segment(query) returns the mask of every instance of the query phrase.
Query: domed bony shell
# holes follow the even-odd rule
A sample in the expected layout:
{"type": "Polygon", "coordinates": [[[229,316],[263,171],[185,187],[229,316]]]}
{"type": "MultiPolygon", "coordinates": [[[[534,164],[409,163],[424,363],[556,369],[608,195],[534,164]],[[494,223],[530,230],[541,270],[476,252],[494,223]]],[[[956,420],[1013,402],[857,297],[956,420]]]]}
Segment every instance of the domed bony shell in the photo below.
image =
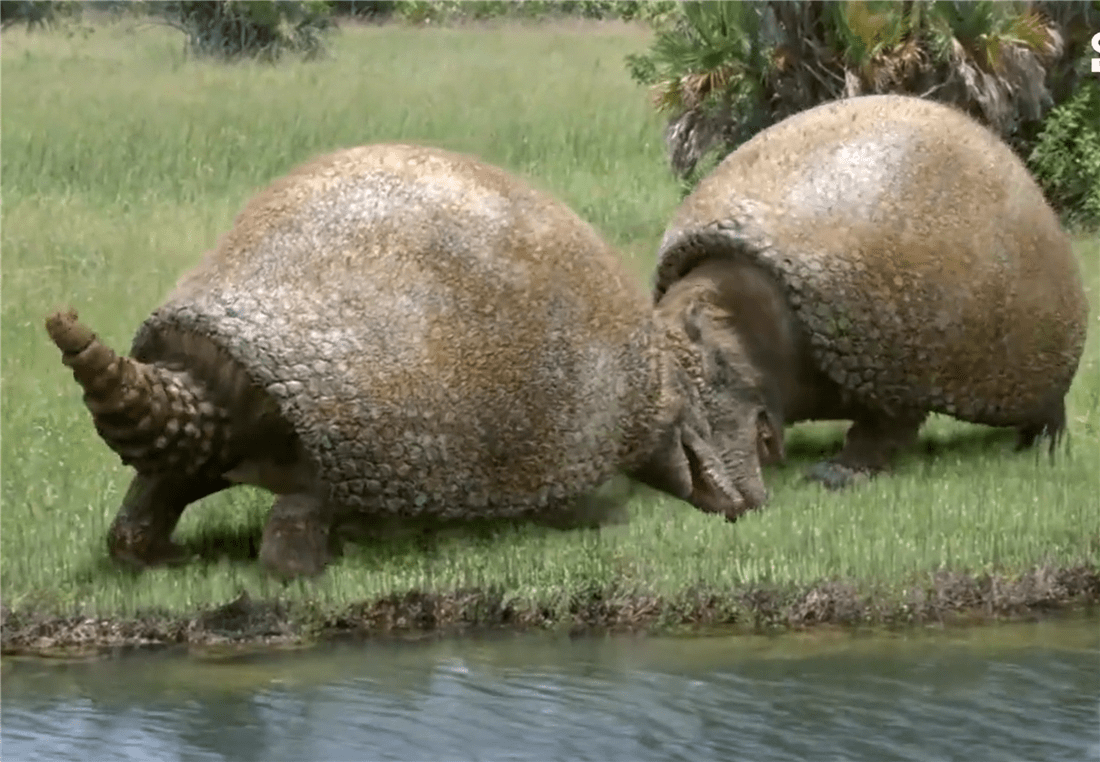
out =
{"type": "Polygon", "coordinates": [[[231,229],[138,329],[129,358],[120,358],[71,313],[55,313],[46,328],[80,383],[100,436],[137,472],[107,539],[112,557],[142,566],[184,556],[169,537],[186,505],[238,482],[257,485],[277,494],[258,554],[263,565],[285,576],[318,573],[327,563],[337,529],[364,530],[393,523],[432,524],[486,518],[532,518],[559,525],[591,515],[593,493],[622,472],[707,509],[733,517],[763,501],[763,481],[728,455],[729,432],[717,445],[708,440],[707,378],[688,373],[701,351],[682,326],[660,326],[644,289],[597,232],[563,204],[503,171],[469,157],[428,147],[380,144],[338,151],[300,166],[250,200],[231,229]]]}
{"type": "Polygon", "coordinates": [[[303,443],[334,503],[373,514],[453,516],[530,512],[575,495],[609,477],[624,452],[637,443],[623,441],[618,414],[625,368],[643,365],[644,300],[614,251],[569,209],[500,170],[456,154],[419,146],[373,145],[332,153],[295,170],[251,201],[228,234],[139,330],[132,349],[137,360],[154,361],[163,331],[182,331],[207,337],[227,351],[271,397],[303,443]],[[600,300],[585,292],[599,282],[600,300]]]}
{"type": "Polygon", "coordinates": [[[1079,269],[1066,234],[1023,164],[1001,140],[965,115],[942,104],[901,96],[868,96],[827,103],[789,118],[763,131],[728,156],[681,205],[663,239],[655,281],[655,300],[702,262],[718,259],[752,264],[774,278],[806,338],[814,365],[839,388],[849,405],[917,421],[928,410],[979,423],[1055,433],[1064,420],[1063,398],[1076,372],[1086,337],[1087,305],[1079,269]]]}

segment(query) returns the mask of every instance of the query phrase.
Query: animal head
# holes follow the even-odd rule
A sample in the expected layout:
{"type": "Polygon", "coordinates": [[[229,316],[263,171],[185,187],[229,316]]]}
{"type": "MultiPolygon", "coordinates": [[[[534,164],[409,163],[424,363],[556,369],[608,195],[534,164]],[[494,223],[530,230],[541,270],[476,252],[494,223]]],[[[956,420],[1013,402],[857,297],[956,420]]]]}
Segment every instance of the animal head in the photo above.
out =
{"type": "Polygon", "coordinates": [[[768,500],[760,467],[784,459],[781,421],[767,405],[760,373],[752,366],[736,335],[724,325],[723,314],[695,283],[687,285],[671,289],[656,309],[669,341],[672,369],[670,381],[677,404],[675,416],[652,457],[632,475],[639,481],[686,500],[704,512],[724,514],[731,521],[750,510],[760,507],[768,500]]]}

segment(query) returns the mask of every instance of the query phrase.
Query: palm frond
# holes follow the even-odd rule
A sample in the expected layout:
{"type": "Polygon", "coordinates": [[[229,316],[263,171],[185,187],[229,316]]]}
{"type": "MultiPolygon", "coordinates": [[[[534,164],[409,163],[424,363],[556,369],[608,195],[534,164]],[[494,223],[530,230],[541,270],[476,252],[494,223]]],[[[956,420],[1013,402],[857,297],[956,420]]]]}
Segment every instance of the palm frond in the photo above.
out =
{"type": "Polygon", "coordinates": [[[972,114],[1021,150],[1035,137],[1035,126],[1057,97],[1065,98],[1077,76],[1067,49],[1070,35],[1077,45],[1087,44],[1093,11],[1085,0],[976,0],[844,0],[832,4],[802,0],[769,0],[762,2],[685,2],[676,7],[675,19],[658,29],[648,54],[629,61],[633,78],[651,87],[654,106],[669,116],[667,138],[674,171],[682,177],[693,172],[703,155],[719,143],[730,151],[761,127],[828,100],[868,93],[904,93],[948,102],[972,114]]]}

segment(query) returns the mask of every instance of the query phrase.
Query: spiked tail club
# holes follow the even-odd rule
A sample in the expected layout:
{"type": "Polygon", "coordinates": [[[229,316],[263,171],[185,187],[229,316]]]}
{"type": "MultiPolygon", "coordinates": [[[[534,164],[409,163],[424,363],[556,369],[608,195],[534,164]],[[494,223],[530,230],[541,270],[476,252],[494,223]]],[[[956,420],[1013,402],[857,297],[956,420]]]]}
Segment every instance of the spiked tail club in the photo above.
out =
{"type": "Polygon", "coordinates": [[[228,413],[209,401],[206,388],[189,374],[121,356],[100,341],[94,332],[80,322],[74,310],[53,313],[46,320],[47,333],[62,352],[62,362],[72,370],[74,377],[84,390],[84,403],[91,412],[98,434],[126,463],[145,475],[170,471],[185,474],[195,473],[208,463],[213,455],[220,452],[226,437],[228,413]]]}

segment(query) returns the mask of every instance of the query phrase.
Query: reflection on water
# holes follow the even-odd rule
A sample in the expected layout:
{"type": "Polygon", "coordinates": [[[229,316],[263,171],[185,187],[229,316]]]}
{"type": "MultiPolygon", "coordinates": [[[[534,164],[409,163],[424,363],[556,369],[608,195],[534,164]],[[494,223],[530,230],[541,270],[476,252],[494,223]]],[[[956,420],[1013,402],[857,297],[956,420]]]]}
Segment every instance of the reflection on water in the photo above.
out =
{"type": "Polygon", "coordinates": [[[1010,761],[1100,760],[1100,620],[1081,620],[870,637],[831,632],[779,637],[605,638],[577,639],[531,635],[328,647],[301,652],[181,655],[165,652],[90,662],[5,661],[3,671],[2,756],[5,761],[58,760],[517,760],[924,760],[1010,761]]]}

